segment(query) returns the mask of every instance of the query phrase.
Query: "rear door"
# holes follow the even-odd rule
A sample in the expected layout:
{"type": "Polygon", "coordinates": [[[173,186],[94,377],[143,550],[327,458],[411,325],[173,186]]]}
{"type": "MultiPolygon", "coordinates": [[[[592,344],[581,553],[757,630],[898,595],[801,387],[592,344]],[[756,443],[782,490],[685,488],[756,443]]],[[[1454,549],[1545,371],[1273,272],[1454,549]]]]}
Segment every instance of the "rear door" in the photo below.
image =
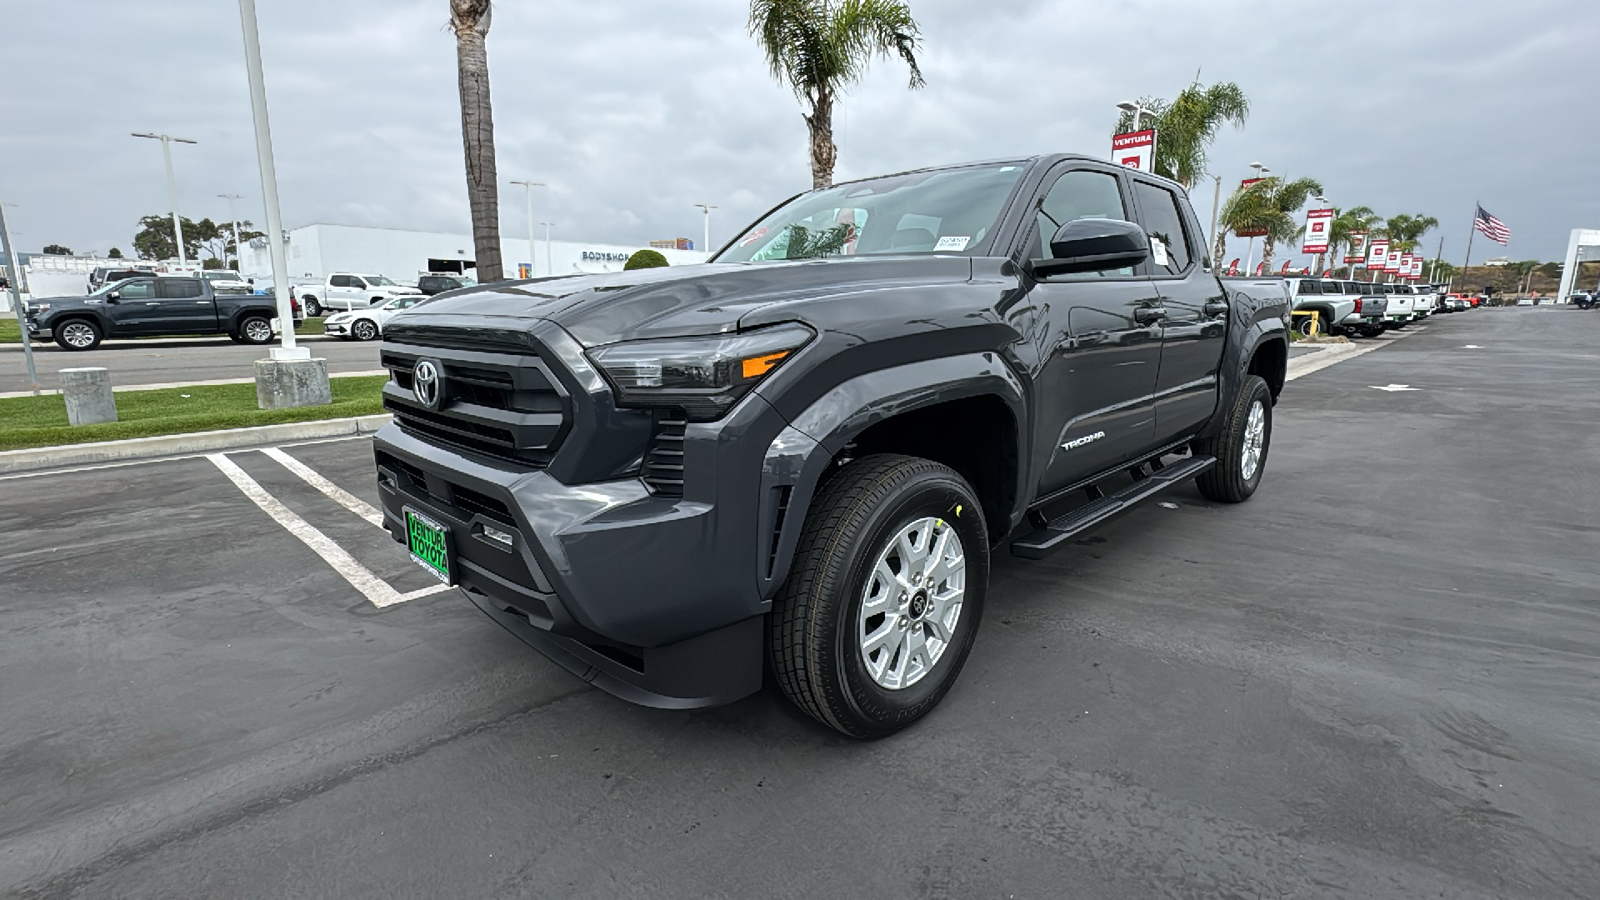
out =
{"type": "Polygon", "coordinates": [[[211,333],[216,331],[216,316],[214,303],[207,294],[199,278],[169,278],[156,279],[158,303],[150,309],[149,333],[180,334],[211,333]]]}
{"type": "MultiPolygon", "coordinates": [[[[1035,381],[1035,417],[1033,457],[1038,467],[1038,494],[1048,494],[1124,462],[1148,449],[1155,433],[1152,401],[1160,358],[1161,325],[1152,315],[1161,302],[1145,265],[1123,269],[1028,278],[1029,300],[1035,310],[1039,360],[1035,381]]],[[[1062,224],[1080,218],[1135,219],[1127,182],[1117,167],[1073,160],[1047,174],[1023,232],[1023,258],[1050,258],[1049,240],[1062,224]]]]}
{"type": "Polygon", "coordinates": [[[1210,417],[1216,406],[1219,389],[1218,373],[1225,344],[1228,304],[1222,285],[1213,273],[1198,223],[1184,198],[1171,187],[1141,176],[1132,176],[1134,197],[1151,243],[1150,271],[1164,311],[1160,359],[1154,394],[1155,444],[1161,444],[1187,436],[1210,417]]]}

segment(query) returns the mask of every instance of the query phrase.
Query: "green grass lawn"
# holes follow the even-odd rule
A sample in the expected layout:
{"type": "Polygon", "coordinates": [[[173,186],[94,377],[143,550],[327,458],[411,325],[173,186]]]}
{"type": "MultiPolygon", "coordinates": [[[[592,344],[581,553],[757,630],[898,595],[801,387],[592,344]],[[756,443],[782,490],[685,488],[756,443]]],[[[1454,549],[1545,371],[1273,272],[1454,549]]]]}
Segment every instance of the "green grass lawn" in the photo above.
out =
{"type": "Polygon", "coordinates": [[[380,391],[386,376],[331,378],[332,404],[327,406],[265,411],[257,408],[254,384],[210,385],[157,390],[120,391],[115,393],[119,422],[77,427],[68,424],[64,400],[60,395],[0,399],[0,450],[92,442],[201,431],[378,414],[382,412],[380,391]]]}
{"type": "MultiPolygon", "coordinates": [[[[21,344],[20,326],[13,313],[2,313],[0,317],[0,343],[21,344]]],[[[324,334],[323,317],[316,317],[303,320],[296,328],[296,335],[308,336],[324,334]]]]}

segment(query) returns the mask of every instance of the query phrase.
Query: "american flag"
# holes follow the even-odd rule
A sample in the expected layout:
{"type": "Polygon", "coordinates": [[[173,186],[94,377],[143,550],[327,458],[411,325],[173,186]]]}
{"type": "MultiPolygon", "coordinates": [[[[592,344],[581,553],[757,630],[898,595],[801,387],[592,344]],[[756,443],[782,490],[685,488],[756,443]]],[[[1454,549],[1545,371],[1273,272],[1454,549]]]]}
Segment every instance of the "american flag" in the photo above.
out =
{"type": "Polygon", "coordinates": [[[1507,245],[1510,235],[1510,230],[1503,222],[1478,206],[1476,212],[1474,227],[1477,231],[1483,233],[1490,239],[1502,245],[1507,245]]]}

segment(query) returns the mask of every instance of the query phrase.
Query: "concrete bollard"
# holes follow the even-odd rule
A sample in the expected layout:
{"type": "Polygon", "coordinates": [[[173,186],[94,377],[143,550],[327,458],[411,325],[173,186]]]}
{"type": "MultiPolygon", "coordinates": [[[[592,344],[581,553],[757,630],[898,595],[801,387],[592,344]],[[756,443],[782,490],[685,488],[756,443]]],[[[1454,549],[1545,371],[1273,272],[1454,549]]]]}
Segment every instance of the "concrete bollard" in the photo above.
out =
{"type": "Polygon", "coordinates": [[[59,373],[69,421],[72,426],[90,425],[117,421],[118,417],[108,369],[103,367],[63,368],[59,373]]]}
{"type": "Polygon", "coordinates": [[[258,406],[262,409],[276,409],[328,405],[332,403],[330,382],[325,359],[264,359],[255,361],[258,406]]]}

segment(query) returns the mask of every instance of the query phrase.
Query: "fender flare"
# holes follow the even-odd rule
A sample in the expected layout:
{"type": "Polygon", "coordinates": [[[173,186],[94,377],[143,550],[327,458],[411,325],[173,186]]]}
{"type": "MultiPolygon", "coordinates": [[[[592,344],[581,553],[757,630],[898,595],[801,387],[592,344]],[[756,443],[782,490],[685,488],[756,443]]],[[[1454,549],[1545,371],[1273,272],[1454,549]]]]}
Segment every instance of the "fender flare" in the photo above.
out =
{"type": "MultiPolygon", "coordinates": [[[[1026,455],[1027,402],[1022,382],[997,352],[979,352],[913,362],[855,376],[829,390],[793,419],[769,445],[763,461],[758,509],[760,536],[756,561],[758,585],[763,600],[770,600],[786,579],[802,531],[804,516],[827,469],[851,441],[872,426],[898,415],[950,401],[988,396],[998,397],[1013,414],[1019,457],[1026,455]]],[[[991,534],[1008,532],[1022,514],[1027,464],[1019,458],[1011,522],[989,523],[991,534]]]]}

